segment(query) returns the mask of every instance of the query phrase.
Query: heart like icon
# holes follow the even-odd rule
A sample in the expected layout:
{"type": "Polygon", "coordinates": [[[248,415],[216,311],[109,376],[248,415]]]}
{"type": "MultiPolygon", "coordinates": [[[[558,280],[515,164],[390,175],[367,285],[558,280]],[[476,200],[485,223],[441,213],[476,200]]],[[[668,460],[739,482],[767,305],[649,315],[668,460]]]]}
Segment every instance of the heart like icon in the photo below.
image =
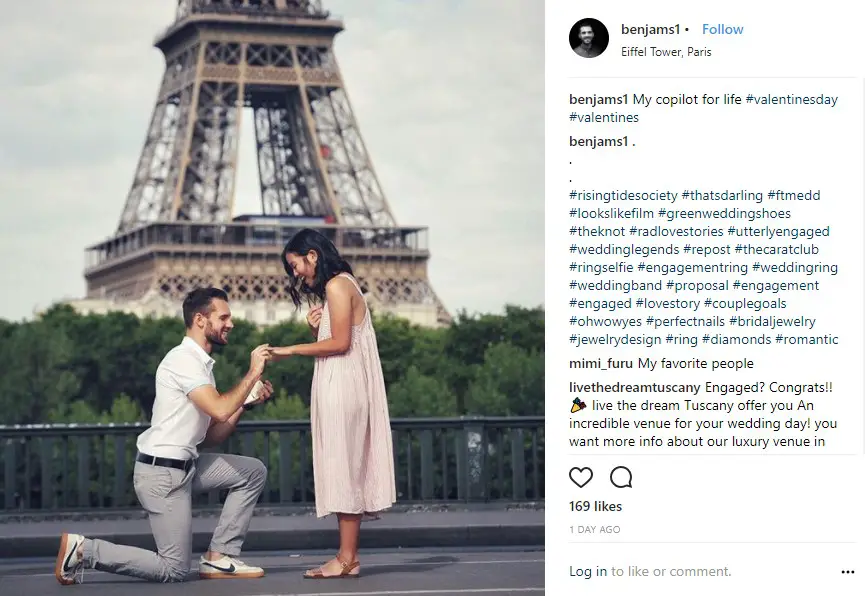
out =
{"type": "Polygon", "coordinates": [[[585,487],[593,478],[593,473],[591,469],[587,467],[583,468],[577,467],[573,467],[569,472],[570,480],[576,485],[581,488],[585,487]]]}

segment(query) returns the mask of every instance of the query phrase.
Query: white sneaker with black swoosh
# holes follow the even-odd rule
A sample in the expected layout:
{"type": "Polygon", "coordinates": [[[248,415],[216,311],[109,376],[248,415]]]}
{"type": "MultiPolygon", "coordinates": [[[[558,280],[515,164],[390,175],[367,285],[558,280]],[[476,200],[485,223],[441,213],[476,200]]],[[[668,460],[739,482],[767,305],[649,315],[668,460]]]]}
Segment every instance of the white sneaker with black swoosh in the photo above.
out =
{"type": "Polygon", "coordinates": [[[55,565],[55,576],[59,583],[63,585],[70,585],[76,583],[82,583],[83,579],[83,567],[84,559],[79,553],[79,548],[85,539],[83,535],[63,533],[61,537],[58,553],[55,565]]]}
{"type": "Polygon", "coordinates": [[[201,579],[223,579],[240,578],[244,579],[259,578],[264,576],[264,569],[248,565],[236,558],[223,555],[221,558],[214,560],[207,560],[202,556],[199,563],[199,575],[201,579]]]}

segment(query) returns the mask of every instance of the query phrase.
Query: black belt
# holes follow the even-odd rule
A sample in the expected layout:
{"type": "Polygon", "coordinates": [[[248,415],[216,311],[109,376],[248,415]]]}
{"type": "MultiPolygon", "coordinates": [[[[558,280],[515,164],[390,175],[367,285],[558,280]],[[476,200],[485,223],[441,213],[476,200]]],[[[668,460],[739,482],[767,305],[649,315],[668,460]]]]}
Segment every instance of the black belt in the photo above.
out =
{"type": "Polygon", "coordinates": [[[136,461],[146,464],[173,468],[185,471],[192,467],[193,460],[185,460],[161,457],[157,457],[138,452],[136,457],[136,461]]]}

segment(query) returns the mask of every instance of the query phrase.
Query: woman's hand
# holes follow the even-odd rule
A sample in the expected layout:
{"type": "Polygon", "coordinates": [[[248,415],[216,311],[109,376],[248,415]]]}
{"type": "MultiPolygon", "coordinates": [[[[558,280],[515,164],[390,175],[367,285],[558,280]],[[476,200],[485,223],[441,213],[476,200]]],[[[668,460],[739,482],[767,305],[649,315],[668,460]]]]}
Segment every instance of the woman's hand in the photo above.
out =
{"type": "Polygon", "coordinates": [[[317,306],[310,309],[307,314],[307,321],[309,325],[313,332],[317,334],[322,314],[323,306],[317,306]]]}
{"type": "Polygon", "coordinates": [[[273,360],[280,360],[294,355],[293,346],[284,346],[282,347],[271,347],[270,350],[273,360]]]}

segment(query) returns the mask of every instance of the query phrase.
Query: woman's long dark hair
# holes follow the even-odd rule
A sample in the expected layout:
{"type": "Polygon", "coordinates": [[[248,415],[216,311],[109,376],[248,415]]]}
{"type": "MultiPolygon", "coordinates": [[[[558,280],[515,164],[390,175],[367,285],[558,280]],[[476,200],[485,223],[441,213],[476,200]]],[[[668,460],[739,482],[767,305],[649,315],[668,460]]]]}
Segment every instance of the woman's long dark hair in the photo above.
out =
{"type": "Polygon", "coordinates": [[[312,296],[323,302],[325,298],[325,287],[328,281],[337,275],[344,272],[353,275],[351,267],[341,256],[333,243],[326,237],[318,231],[306,228],[294,235],[284,247],[281,257],[282,263],[290,281],[288,290],[295,307],[300,308],[302,301],[302,294],[306,295],[308,303],[312,304],[312,296]],[[318,256],[316,266],[314,282],[311,286],[306,285],[303,279],[296,277],[287,259],[287,255],[292,253],[305,258],[312,249],[318,256]]]}

